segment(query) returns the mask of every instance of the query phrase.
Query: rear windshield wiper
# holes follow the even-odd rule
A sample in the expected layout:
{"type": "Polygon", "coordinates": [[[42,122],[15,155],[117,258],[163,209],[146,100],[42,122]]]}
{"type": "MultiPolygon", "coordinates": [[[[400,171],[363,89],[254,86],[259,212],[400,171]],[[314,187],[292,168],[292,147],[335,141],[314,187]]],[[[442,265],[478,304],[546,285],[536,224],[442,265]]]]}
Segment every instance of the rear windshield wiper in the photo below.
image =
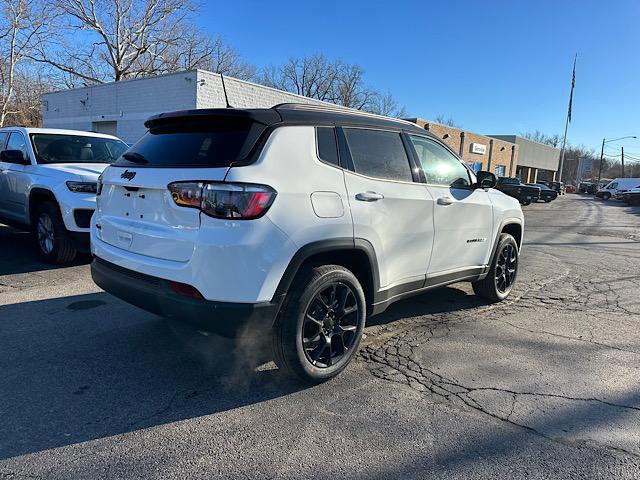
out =
{"type": "Polygon", "coordinates": [[[125,159],[132,162],[141,164],[148,163],[148,160],[142,155],[138,153],[134,152],[126,152],[121,156],[125,159]]]}

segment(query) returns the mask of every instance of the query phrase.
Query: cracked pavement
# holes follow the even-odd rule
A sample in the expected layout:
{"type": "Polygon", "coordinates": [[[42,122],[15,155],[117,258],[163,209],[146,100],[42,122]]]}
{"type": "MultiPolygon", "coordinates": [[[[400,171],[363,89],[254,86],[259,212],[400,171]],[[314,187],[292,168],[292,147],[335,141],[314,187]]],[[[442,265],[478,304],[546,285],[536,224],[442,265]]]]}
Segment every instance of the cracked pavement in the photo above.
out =
{"type": "Polygon", "coordinates": [[[312,388],[282,378],[259,343],[234,343],[212,336],[203,336],[116,300],[92,285],[86,263],[53,270],[35,260],[25,235],[0,225],[0,428],[0,478],[524,478],[640,478],[640,209],[577,195],[566,195],[553,202],[525,207],[526,233],[517,286],[509,300],[489,306],[474,296],[468,284],[457,284],[397,303],[384,314],[370,319],[360,356],[338,379],[312,388]]]}

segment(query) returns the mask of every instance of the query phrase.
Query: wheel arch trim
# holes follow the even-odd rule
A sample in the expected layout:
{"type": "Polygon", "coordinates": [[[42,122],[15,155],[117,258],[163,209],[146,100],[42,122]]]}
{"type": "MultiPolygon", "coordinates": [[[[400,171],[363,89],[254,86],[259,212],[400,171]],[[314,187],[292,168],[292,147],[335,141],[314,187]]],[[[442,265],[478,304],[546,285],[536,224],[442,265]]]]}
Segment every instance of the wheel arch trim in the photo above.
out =
{"type": "Polygon", "coordinates": [[[520,235],[521,237],[519,243],[516,239],[516,243],[518,243],[518,252],[521,251],[524,240],[524,226],[522,220],[518,218],[511,218],[503,220],[503,221],[497,231],[492,249],[492,253],[484,275],[488,272],[492,264],[496,254],[499,242],[500,236],[504,231],[505,227],[512,225],[514,225],[520,228],[520,235]]]}
{"type": "Polygon", "coordinates": [[[55,194],[52,190],[46,188],[40,187],[35,187],[30,190],[29,194],[29,198],[27,208],[27,217],[31,225],[33,225],[33,214],[35,213],[35,209],[33,207],[35,203],[35,197],[38,196],[46,197],[51,201],[55,202],[57,208],[60,209],[60,206],[57,198],[55,194]]]}
{"type": "Polygon", "coordinates": [[[289,262],[279,282],[272,299],[273,302],[280,302],[288,291],[295,277],[304,263],[315,255],[335,252],[341,252],[356,251],[363,252],[367,256],[371,274],[373,294],[379,290],[379,273],[377,259],[373,245],[369,241],[359,238],[343,237],[339,238],[322,240],[309,243],[298,249],[289,262]]]}

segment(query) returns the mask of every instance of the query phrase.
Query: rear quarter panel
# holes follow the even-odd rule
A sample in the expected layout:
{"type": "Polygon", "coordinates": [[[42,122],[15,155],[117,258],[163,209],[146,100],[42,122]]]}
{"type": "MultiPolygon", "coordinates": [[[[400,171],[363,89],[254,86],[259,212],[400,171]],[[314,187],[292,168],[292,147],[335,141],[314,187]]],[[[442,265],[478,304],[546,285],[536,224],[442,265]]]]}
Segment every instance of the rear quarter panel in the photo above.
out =
{"type": "Polygon", "coordinates": [[[348,199],[342,170],[319,160],[316,149],[315,128],[311,126],[285,126],[274,130],[268,140],[259,159],[253,165],[231,168],[225,181],[256,183],[269,185],[276,190],[277,196],[266,216],[287,235],[298,248],[315,241],[331,238],[353,238],[353,228],[348,199]]]}

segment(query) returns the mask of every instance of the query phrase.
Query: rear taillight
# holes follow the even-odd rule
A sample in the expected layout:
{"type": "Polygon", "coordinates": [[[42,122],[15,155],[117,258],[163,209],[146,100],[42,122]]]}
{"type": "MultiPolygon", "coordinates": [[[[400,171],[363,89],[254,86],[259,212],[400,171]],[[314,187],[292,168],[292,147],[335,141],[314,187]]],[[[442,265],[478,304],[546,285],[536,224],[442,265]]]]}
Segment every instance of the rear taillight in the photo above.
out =
{"type": "Polygon", "coordinates": [[[200,208],[201,204],[203,184],[202,182],[178,182],[167,185],[169,190],[175,203],[180,206],[200,208]]]}
{"type": "Polygon", "coordinates": [[[175,203],[180,206],[198,208],[204,213],[214,218],[235,219],[253,219],[261,217],[271,206],[276,196],[276,192],[270,187],[263,185],[232,183],[208,182],[176,182],[168,185],[169,190],[175,203]]]}

